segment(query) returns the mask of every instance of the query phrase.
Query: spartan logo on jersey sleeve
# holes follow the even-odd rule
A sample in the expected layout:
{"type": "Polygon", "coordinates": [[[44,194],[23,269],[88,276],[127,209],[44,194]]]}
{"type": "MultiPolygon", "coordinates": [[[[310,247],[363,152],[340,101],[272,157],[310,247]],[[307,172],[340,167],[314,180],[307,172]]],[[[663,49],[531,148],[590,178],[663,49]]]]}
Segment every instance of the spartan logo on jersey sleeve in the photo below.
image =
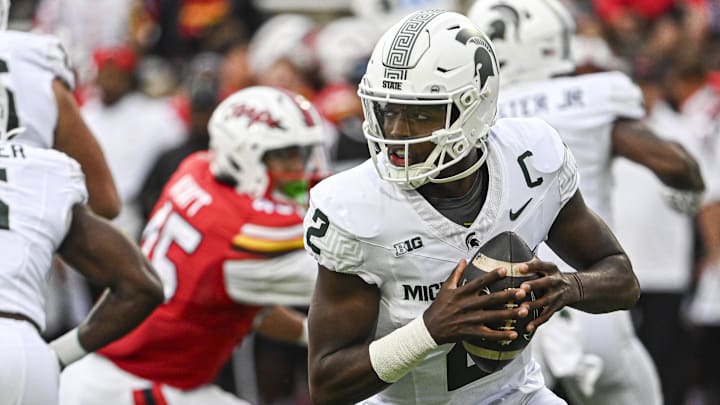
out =
{"type": "Polygon", "coordinates": [[[393,246],[395,250],[395,257],[399,257],[404,255],[410,252],[420,249],[424,247],[423,242],[420,236],[417,236],[410,239],[394,244],[393,246]]]}

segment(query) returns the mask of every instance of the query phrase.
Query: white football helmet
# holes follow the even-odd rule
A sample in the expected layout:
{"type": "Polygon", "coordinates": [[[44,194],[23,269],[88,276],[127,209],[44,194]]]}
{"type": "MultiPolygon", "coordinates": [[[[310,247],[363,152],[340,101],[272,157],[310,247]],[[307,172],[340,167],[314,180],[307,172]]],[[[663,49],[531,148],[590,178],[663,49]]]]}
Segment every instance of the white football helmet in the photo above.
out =
{"type": "Polygon", "coordinates": [[[383,32],[400,19],[413,12],[421,10],[440,9],[451,11],[460,11],[460,0],[350,0],[350,10],[353,15],[364,19],[371,23],[375,24],[379,31],[383,32]]]}
{"type": "MultiPolygon", "coordinates": [[[[380,33],[375,26],[366,20],[355,17],[346,17],[331,21],[319,31],[315,40],[315,50],[320,67],[321,77],[325,83],[342,83],[347,82],[353,77],[360,78],[355,74],[362,72],[358,66],[364,65],[372,51],[380,33]]],[[[354,81],[351,85],[357,85],[354,81]]]]}
{"type": "Polygon", "coordinates": [[[3,31],[7,29],[9,17],[9,12],[11,0],[0,0],[0,31],[3,31]]]}
{"type": "Polygon", "coordinates": [[[492,41],[496,51],[501,72],[501,86],[516,82],[549,78],[553,76],[572,72],[575,68],[571,52],[571,38],[575,31],[575,24],[572,16],[563,4],[556,0],[476,0],[468,13],[468,17],[482,30],[486,33],[492,41]]]}
{"type": "Polygon", "coordinates": [[[251,195],[255,198],[262,197],[270,191],[271,181],[262,157],[269,151],[295,146],[308,147],[306,170],[322,170],[325,162],[320,161],[325,138],[324,128],[320,115],[308,100],[302,96],[286,90],[263,86],[255,86],[238,91],[227,98],[215,109],[208,124],[210,140],[211,171],[217,178],[233,180],[238,193],[251,195]]]}
{"type": "Polygon", "coordinates": [[[287,59],[294,65],[303,70],[311,69],[314,63],[311,44],[312,33],[318,28],[315,23],[310,17],[300,14],[278,14],[266,21],[255,33],[251,39],[248,49],[248,65],[254,74],[261,75],[277,61],[281,59],[287,59]]]}
{"type": "Polygon", "coordinates": [[[486,137],[496,118],[499,80],[495,54],[489,39],[474,26],[469,19],[458,13],[439,10],[425,10],[410,14],[394,25],[382,36],[375,48],[357,92],[362,99],[365,118],[363,129],[374,164],[381,178],[407,189],[414,189],[428,182],[441,183],[453,181],[470,175],[482,165],[486,157],[486,137]],[[444,108],[445,126],[427,135],[401,139],[386,139],[381,112],[388,104],[396,105],[433,106],[444,108]],[[398,145],[404,146],[407,157],[410,145],[432,141],[436,145],[425,161],[398,166],[390,162],[388,148],[398,149],[398,145]],[[442,171],[458,163],[471,153],[472,149],[479,149],[480,159],[466,170],[450,176],[440,177],[442,171]]]}

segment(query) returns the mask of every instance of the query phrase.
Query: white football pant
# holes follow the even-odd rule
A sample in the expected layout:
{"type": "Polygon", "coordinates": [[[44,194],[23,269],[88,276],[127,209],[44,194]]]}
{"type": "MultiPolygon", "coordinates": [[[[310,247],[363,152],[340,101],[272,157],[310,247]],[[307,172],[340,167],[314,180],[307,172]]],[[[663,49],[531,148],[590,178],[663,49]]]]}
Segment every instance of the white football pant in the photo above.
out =
{"type": "Polygon", "coordinates": [[[59,364],[56,356],[39,334],[33,325],[25,321],[0,318],[0,405],[57,405],[59,364]]]}
{"type": "Polygon", "coordinates": [[[230,394],[213,385],[207,385],[191,390],[186,391],[164,385],[155,384],[151,381],[137,377],[115,366],[111,361],[100,355],[91,354],[66,368],[63,372],[60,379],[60,405],[210,405],[250,405],[249,403],[230,394]]]}
{"type": "Polygon", "coordinates": [[[599,356],[603,361],[602,371],[595,385],[595,393],[589,398],[583,395],[571,384],[564,385],[569,395],[581,405],[638,405],[662,405],[663,401],[659,377],[651,357],[635,333],[629,311],[619,311],[603,314],[591,314],[572,309],[573,314],[580,323],[584,349],[588,352],[599,356]]]}

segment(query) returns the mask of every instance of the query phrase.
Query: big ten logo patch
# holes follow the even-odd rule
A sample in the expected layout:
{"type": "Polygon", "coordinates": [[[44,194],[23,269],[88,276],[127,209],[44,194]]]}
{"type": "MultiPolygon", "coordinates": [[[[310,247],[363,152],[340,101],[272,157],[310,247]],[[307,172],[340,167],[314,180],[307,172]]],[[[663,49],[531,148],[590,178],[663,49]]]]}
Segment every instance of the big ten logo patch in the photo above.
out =
{"type": "Polygon", "coordinates": [[[406,240],[395,244],[393,246],[395,250],[395,257],[399,257],[415,250],[417,250],[423,247],[423,243],[422,238],[418,236],[411,239],[406,240]]]}

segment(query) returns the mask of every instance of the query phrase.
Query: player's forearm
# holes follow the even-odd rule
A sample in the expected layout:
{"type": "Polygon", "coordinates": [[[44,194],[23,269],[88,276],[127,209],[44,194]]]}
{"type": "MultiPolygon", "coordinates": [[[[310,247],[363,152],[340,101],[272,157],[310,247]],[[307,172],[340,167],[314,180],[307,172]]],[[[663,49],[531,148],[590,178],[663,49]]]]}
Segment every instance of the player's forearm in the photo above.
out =
{"type": "Polygon", "coordinates": [[[110,169],[100,145],[84,120],[72,93],[60,79],[54,79],[52,85],[52,89],[54,93],[58,107],[58,120],[55,132],[54,148],[67,154],[79,162],[86,177],[86,181],[89,197],[89,205],[93,212],[100,216],[109,219],[115,218],[120,212],[120,199],[110,169]]]}
{"type": "Polygon", "coordinates": [[[107,219],[113,219],[119,214],[121,205],[119,197],[112,178],[106,179],[100,178],[96,175],[90,175],[86,174],[86,181],[89,195],[88,204],[92,211],[98,215],[107,219]]]}
{"type": "Polygon", "coordinates": [[[99,349],[129,332],[140,324],[163,300],[162,291],[155,280],[149,280],[141,283],[121,282],[115,287],[107,289],[86,319],[78,328],[80,343],[85,350],[89,352],[99,349]]]}
{"type": "Polygon", "coordinates": [[[307,345],[307,326],[305,314],[288,307],[278,305],[261,309],[256,316],[253,325],[254,331],[266,337],[276,340],[303,345],[307,345]]]}
{"type": "Polygon", "coordinates": [[[576,300],[571,306],[590,313],[602,313],[631,308],[640,296],[639,284],[634,274],[629,260],[625,254],[615,254],[601,259],[592,266],[576,274],[571,281],[576,293],[576,300]]]}
{"type": "Polygon", "coordinates": [[[663,184],[669,187],[682,190],[700,191],[704,190],[704,184],[697,161],[690,155],[684,147],[675,142],[666,141],[657,136],[645,123],[639,120],[621,119],[615,123],[612,135],[613,152],[617,154],[644,166],[653,172],[663,184]]]}
{"type": "Polygon", "coordinates": [[[363,344],[325,355],[319,358],[313,358],[311,347],[310,367],[309,371],[310,393],[314,404],[320,405],[327,404],[342,404],[359,402],[386,388],[388,384],[379,379],[372,367],[369,356],[368,345],[363,344]]]}
{"type": "Polygon", "coordinates": [[[668,148],[669,150],[662,163],[656,168],[655,172],[659,179],[666,185],[670,187],[682,190],[703,191],[705,187],[699,166],[697,162],[683,147],[678,144],[672,144],[668,148]]]}

